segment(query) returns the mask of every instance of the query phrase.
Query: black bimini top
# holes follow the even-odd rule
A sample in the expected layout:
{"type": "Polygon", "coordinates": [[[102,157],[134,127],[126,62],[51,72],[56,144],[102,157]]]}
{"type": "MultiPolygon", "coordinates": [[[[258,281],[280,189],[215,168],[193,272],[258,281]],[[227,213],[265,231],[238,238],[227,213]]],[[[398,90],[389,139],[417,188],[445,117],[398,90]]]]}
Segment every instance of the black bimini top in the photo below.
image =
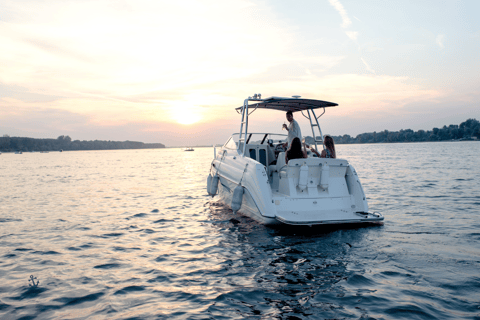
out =
{"type": "MultiPolygon", "coordinates": [[[[294,112],[307,110],[312,109],[338,106],[338,104],[336,103],[326,101],[309,99],[295,98],[273,97],[268,98],[259,100],[255,100],[255,103],[249,104],[249,108],[255,108],[273,109],[286,112],[289,111],[294,112]]],[[[236,108],[237,112],[243,108],[241,107],[236,108]]]]}

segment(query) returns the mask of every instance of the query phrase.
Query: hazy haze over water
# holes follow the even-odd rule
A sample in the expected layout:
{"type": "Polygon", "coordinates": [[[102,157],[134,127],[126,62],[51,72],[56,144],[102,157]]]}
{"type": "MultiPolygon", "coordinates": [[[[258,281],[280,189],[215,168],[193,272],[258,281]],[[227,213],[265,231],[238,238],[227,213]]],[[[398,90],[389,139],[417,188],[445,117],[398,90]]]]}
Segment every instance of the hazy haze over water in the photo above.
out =
{"type": "Polygon", "coordinates": [[[337,145],[337,156],[349,160],[359,174],[369,201],[370,210],[385,214],[385,226],[332,230],[316,228],[267,228],[247,218],[235,214],[206,195],[206,178],[213,155],[213,148],[198,148],[193,152],[183,152],[179,149],[133,150],[4,154],[0,155],[0,175],[2,182],[0,198],[0,319],[208,319],[341,319],[345,318],[404,319],[480,319],[480,142],[441,142],[408,144],[337,145]],[[37,287],[29,287],[31,274],[40,282],[37,287]]]}

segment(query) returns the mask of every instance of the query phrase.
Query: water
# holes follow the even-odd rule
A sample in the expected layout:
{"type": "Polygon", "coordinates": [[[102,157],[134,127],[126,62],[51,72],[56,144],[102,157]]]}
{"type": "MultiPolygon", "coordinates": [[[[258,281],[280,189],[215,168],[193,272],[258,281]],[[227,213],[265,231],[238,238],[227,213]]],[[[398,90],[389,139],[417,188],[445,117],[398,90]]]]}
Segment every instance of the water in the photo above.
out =
{"type": "Polygon", "coordinates": [[[480,319],[480,142],[445,143],[337,145],[337,153],[355,166],[364,186],[371,210],[382,212],[386,218],[384,226],[343,229],[305,228],[268,228],[242,216],[237,216],[205,194],[206,177],[213,154],[212,148],[198,148],[193,152],[183,152],[179,149],[7,154],[0,155],[0,174],[2,183],[0,197],[0,319],[380,319],[480,319]]]}

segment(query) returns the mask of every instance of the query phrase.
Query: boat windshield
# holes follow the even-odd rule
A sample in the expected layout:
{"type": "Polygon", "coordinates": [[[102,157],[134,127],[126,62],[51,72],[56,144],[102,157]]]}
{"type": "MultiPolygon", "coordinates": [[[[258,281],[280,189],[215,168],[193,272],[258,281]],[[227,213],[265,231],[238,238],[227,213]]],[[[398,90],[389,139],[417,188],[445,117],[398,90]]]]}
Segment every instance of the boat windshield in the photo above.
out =
{"type": "MultiPolygon", "coordinates": [[[[286,134],[268,133],[248,133],[247,140],[247,144],[272,144],[285,143],[288,137],[286,134]]],[[[232,141],[238,147],[239,133],[234,133],[230,139],[229,139],[225,145],[227,147],[233,149],[232,141]]]]}

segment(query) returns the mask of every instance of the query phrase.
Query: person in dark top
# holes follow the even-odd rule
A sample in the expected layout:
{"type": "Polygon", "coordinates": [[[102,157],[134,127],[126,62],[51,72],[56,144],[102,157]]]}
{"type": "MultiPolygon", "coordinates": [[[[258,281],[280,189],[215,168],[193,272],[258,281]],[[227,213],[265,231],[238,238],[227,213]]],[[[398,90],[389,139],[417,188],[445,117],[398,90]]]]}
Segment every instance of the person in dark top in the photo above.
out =
{"type": "Polygon", "coordinates": [[[299,138],[295,137],[292,141],[290,147],[285,154],[285,163],[288,164],[288,161],[291,159],[307,158],[307,154],[306,151],[302,150],[302,144],[299,138]]]}

